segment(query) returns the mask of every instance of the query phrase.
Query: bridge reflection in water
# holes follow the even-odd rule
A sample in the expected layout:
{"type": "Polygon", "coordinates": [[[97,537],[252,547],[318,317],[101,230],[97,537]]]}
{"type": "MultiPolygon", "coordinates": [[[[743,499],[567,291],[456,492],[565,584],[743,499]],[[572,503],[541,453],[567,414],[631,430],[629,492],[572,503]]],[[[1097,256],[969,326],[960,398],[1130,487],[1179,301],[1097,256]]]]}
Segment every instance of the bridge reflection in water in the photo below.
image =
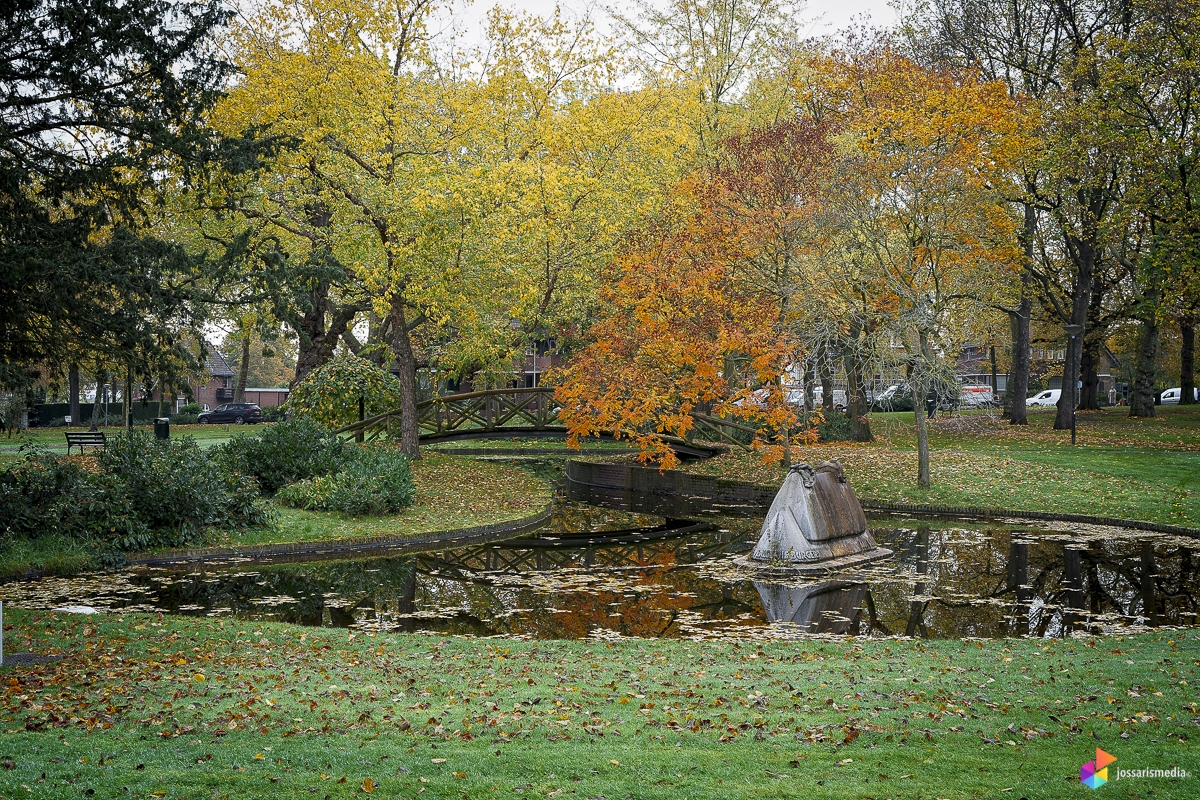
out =
{"type": "Polygon", "coordinates": [[[134,570],[100,576],[10,583],[0,587],[0,600],[43,608],[72,603],[384,630],[560,638],[636,636],[782,638],[843,635],[945,638],[1098,634],[1158,625],[1197,626],[1200,579],[1195,541],[1100,529],[1061,531],[963,521],[873,520],[877,541],[897,552],[894,561],[833,580],[786,583],[753,582],[731,562],[756,540],[762,518],[701,507],[697,498],[689,499],[692,521],[649,512],[651,497],[632,510],[624,501],[603,505],[563,501],[548,527],[512,540],[397,556],[250,567],[243,563],[134,570]]]}

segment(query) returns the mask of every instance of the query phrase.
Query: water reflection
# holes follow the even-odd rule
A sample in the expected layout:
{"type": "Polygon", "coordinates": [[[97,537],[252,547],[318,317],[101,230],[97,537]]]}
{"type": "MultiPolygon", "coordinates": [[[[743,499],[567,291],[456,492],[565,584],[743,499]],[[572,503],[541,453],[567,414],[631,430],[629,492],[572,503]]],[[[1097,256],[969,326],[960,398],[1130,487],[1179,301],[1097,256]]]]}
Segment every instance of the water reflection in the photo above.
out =
{"type": "Polygon", "coordinates": [[[756,581],[754,585],[761,599],[767,620],[772,623],[794,625],[799,633],[812,634],[859,634],[861,617],[868,588],[866,584],[841,581],[829,581],[801,586],[760,582],[756,581]]]}
{"type": "Polygon", "coordinates": [[[23,606],[48,608],[65,603],[359,628],[364,629],[551,638],[618,637],[694,637],[910,636],[937,639],[971,637],[1097,635],[1158,625],[1196,626],[1198,617],[1195,541],[1109,529],[1058,530],[1025,526],[883,518],[871,522],[876,540],[897,553],[891,560],[834,580],[780,582],[753,580],[732,563],[755,542],[761,518],[721,515],[696,523],[566,501],[546,529],[510,540],[400,556],[250,567],[244,562],[135,570],[111,574],[0,585],[0,599],[23,606]]]}

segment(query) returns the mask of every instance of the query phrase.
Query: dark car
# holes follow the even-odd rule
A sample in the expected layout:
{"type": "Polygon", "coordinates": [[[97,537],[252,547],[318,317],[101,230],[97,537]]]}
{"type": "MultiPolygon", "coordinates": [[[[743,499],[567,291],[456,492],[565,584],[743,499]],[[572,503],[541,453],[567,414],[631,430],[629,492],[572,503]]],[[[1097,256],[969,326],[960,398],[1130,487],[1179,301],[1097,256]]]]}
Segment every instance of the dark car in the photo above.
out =
{"type": "Polygon", "coordinates": [[[204,412],[198,415],[197,420],[198,424],[225,423],[233,423],[238,424],[262,422],[262,410],[257,404],[243,403],[225,403],[210,411],[204,412]]]}

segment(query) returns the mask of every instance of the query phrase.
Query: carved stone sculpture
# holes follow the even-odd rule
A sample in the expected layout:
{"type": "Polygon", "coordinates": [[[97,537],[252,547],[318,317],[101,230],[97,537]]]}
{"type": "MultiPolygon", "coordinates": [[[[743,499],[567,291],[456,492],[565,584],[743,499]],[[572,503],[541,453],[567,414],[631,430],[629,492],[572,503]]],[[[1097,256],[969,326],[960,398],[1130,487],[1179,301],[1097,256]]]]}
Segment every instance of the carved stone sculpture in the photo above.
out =
{"type": "Polygon", "coordinates": [[[830,567],[855,566],[892,555],[890,550],[879,548],[870,533],[862,508],[839,463],[835,459],[820,463],[815,469],[806,463],[792,466],[773,502],[764,521],[760,538],[747,563],[818,572],[829,571],[830,567]],[[807,565],[817,566],[814,570],[802,569],[807,565]]]}

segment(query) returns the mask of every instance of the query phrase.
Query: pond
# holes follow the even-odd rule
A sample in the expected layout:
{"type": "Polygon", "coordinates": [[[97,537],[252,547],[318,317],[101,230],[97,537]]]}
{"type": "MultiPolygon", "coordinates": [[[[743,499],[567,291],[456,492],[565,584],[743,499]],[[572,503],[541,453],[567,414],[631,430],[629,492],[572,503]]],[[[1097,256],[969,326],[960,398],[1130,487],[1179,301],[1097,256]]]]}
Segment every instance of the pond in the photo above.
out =
{"type": "Polygon", "coordinates": [[[414,631],[454,635],[556,638],[674,637],[689,638],[793,638],[823,636],[954,638],[1025,636],[1105,635],[1163,626],[1200,625],[1200,542],[1127,530],[1066,524],[874,517],[870,525],[879,545],[895,550],[894,558],[830,580],[763,581],[740,571],[731,561],[754,545],[762,519],[760,510],[692,507],[690,520],[633,511],[627,498],[596,497],[587,502],[563,498],[548,526],[515,539],[397,556],[260,565],[238,560],[129,570],[67,579],[51,578],[0,585],[0,600],[26,607],[52,608],[63,604],[261,620],[384,631],[414,631]]]}

